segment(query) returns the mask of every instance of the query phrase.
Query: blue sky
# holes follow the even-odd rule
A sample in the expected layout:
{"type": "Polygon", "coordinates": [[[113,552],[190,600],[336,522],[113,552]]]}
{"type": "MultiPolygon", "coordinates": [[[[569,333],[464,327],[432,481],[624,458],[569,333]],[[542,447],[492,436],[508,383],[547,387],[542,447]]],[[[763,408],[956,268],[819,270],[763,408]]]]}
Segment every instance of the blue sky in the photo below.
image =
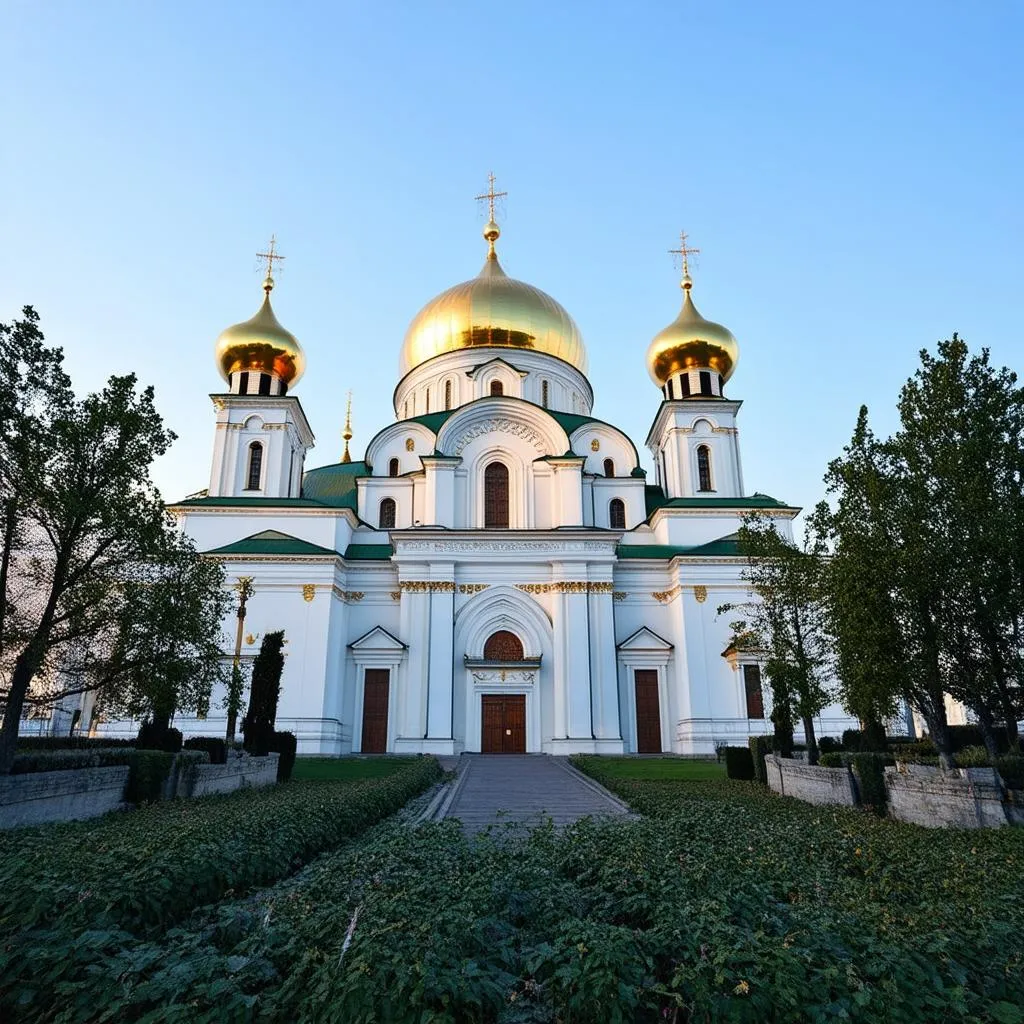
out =
{"type": "Polygon", "coordinates": [[[558,4],[77,2],[6,0],[0,73],[4,150],[0,171],[0,319],[33,303],[82,391],[127,370],[156,386],[159,406],[180,440],[155,473],[170,499],[207,485],[214,422],[208,394],[222,389],[211,355],[218,332],[255,312],[261,297],[257,253],[274,231],[287,260],[273,296],[278,317],[305,345],[309,370],[296,389],[318,438],[308,466],[338,459],[346,391],[354,391],[355,451],[391,420],[399,349],[407,324],[428,298],[477,272],[485,254],[478,194],[492,168],[504,190],[500,255],[506,271],[552,293],[578,321],[587,342],[598,415],[626,429],[641,448],[661,397],[644,370],[647,342],[678,312],[678,275],[668,254],[683,226],[700,249],[693,294],[703,315],[730,326],[742,351],[728,394],[745,402],[740,418],[746,485],[807,507],[821,496],[823,468],[848,439],[862,401],[881,432],[892,428],[897,391],[925,347],[955,332],[1019,370],[1024,350],[1020,305],[1024,227],[1024,6],[1016,2],[558,4]]]}

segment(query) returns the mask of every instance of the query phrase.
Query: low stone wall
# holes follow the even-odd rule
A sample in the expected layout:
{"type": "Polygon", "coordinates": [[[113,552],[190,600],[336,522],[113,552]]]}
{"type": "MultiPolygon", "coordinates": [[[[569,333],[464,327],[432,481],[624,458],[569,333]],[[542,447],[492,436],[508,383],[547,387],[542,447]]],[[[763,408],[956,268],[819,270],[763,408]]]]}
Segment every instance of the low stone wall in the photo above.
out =
{"type": "Polygon", "coordinates": [[[261,787],[276,784],[279,756],[275,752],[259,758],[233,752],[228,755],[227,763],[222,765],[202,764],[182,773],[178,781],[177,792],[178,797],[196,797],[217,793],[224,793],[247,787],[261,787]]]}
{"type": "Polygon", "coordinates": [[[809,765],[795,760],[785,759],[775,755],[766,755],[765,760],[769,788],[775,792],[814,804],[836,804],[852,806],[857,804],[855,784],[849,768],[833,768],[809,765]]]}
{"type": "Polygon", "coordinates": [[[126,765],[0,776],[0,828],[5,828],[95,817],[121,807],[129,770],[126,765]]]}
{"type": "Polygon", "coordinates": [[[890,815],[899,820],[929,827],[999,827],[1009,824],[1010,815],[1004,806],[1001,780],[994,768],[943,769],[922,765],[900,764],[885,769],[885,779],[890,815]]]}

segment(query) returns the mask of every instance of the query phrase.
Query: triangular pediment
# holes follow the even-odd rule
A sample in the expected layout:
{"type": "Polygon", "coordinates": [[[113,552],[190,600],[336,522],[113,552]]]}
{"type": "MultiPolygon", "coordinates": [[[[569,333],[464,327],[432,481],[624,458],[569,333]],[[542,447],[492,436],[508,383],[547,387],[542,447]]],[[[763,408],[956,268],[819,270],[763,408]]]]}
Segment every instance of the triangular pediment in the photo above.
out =
{"type": "Polygon", "coordinates": [[[407,649],[407,645],[403,643],[382,627],[376,626],[348,645],[350,649],[357,650],[398,651],[407,649]]]}
{"type": "Polygon", "coordinates": [[[644,625],[616,646],[618,651],[669,651],[673,649],[674,645],[644,625]]]}
{"type": "Polygon", "coordinates": [[[483,363],[475,366],[465,374],[473,380],[483,370],[488,367],[499,364],[504,366],[521,377],[526,377],[528,373],[514,366],[501,357],[496,357],[483,363]]]}

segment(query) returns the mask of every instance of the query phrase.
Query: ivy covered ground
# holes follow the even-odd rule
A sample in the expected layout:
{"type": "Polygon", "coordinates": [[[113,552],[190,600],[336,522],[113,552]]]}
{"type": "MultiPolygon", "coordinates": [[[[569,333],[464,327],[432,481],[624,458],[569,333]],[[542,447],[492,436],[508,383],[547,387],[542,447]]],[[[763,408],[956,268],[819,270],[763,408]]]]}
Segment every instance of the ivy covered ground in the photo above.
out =
{"type": "Polygon", "coordinates": [[[275,885],[231,893],[162,929],[49,924],[19,936],[8,931],[0,971],[8,1020],[54,1021],[482,1022],[731,1021],[1024,1022],[1024,830],[934,833],[850,810],[816,808],[775,797],[754,784],[696,777],[681,761],[580,759],[579,764],[632,803],[643,817],[600,824],[584,822],[564,832],[502,828],[467,842],[455,821],[413,828],[407,820],[387,819],[275,885]],[[41,978],[33,999],[18,1005],[10,985],[25,985],[25,969],[41,978]]]}

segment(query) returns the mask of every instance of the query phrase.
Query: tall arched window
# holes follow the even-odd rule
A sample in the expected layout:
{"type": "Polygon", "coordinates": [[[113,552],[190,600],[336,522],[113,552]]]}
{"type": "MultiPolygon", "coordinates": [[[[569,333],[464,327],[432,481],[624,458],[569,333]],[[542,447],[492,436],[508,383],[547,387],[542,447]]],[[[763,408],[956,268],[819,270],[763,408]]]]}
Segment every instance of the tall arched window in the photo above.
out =
{"type": "Polygon", "coordinates": [[[390,498],[384,498],[381,502],[379,508],[379,528],[383,530],[386,529],[394,529],[396,524],[396,503],[394,499],[390,498]]]}
{"type": "Polygon", "coordinates": [[[425,391],[425,412],[428,413],[430,412],[430,401],[431,395],[429,386],[425,391]]]}
{"type": "Polygon", "coordinates": [[[494,661],[512,662],[524,660],[524,649],[521,640],[512,632],[505,630],[501,630],[492,634],[485,643],[483,655],[485,660],[494,661]]]}
{"type": "Polygon", "coordinates": [[[389,477],[398,477],[400,468],[399,459],[396,457],[390,459],[388,473],[389,477]]]}
{"type": "Polygon", "coordinates": [[[611,529],[626,529],[625,509],[624,502],[618,498],[613,498],[609,504],[609,521],[611,529]]]}
{"type": "Polygon", "coordinates": [[[548,408],[549,402],[549,382],[545,379],[542,383],[541,393],[542,401],[542,408],[548,408]]]}
{"type": "Polygon", "coordinates": [[[261,485],[261,477],[263,454],[263,445],[259,442],[252,442],[249,447],[249,455],[246,490],[259,490],[261,485]]]}
{"type": "Polygon", "coordinates": [[[445,382],[444,395],[444,408],[446,411],[451,409],[452,395],[452,383],[450,380],[445,382]]]}
{"type": "Polygon", "coordinates": [[[509,475],[507,467],[503,463],[495,461],[486,466],[484,473],[484,527],[491,529],[509,528],[509,475]]]}
{"type": "Polygon", "coordinates": [[[603,463],[604,473],[606,477],[614,477],[615,475],[614,461],[610,458],[606,458],[603,463]]]}
{"type": "Polygon", "coordinates": [[[490,384],[490,396],[503,396],[503,385],[501,381],[497,380],[493,380],[490,384]]]}
{"type": "Polygon", "coordinates": [[[697,450],[698,480],[698,487],[699,491],[712,491],[711,459],[710,448],[706,445],[700,445],[697,450]]]}

